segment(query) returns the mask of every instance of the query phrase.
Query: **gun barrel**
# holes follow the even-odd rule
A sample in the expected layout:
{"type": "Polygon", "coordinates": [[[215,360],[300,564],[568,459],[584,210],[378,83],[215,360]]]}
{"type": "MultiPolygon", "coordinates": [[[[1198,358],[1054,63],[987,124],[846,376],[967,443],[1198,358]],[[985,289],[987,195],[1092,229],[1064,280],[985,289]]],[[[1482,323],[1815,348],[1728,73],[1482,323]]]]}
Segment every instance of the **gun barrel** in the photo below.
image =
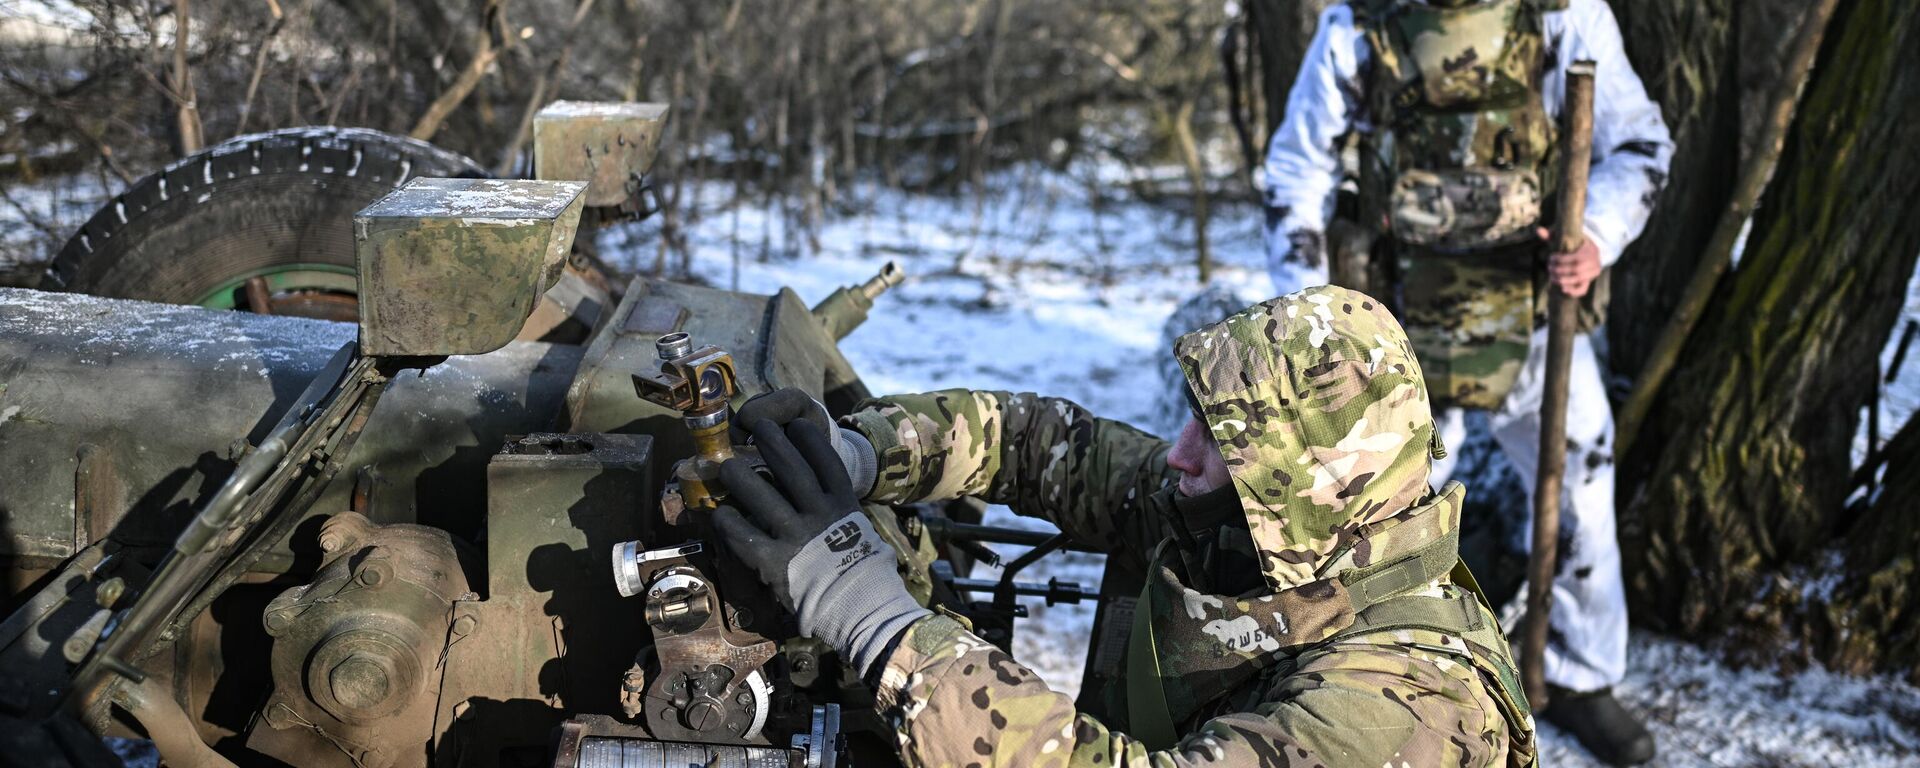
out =
{"type": "Polygon", "coordinates": [[[812,308],[812,312],[836,340],[843,338],[865,322],[876,298],[904,280],[904,272],[894,261],[889,261],[874,276],[858,286],[846,286],[838,289],[812,308]]]}
{"type": "Polygon", "coordinates": [[[904,280],[904,271],[899,268],[896,262],[888,261],[875,276],[864,283],[859,290],[869,300],[875,299],[904,280]]]}

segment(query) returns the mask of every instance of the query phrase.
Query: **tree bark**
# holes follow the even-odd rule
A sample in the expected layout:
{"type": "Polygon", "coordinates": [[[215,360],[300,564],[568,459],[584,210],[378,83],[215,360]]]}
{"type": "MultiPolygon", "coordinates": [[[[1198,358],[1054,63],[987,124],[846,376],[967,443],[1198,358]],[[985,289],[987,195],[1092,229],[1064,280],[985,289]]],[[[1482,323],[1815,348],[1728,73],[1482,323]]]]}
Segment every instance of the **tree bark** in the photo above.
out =
{"type": "Polygon", "coordinates": [[[1280,125],[1283,119],[1286,99],[1316,29],[1318,17],[1333,0],[1251,0],[1245,4],[1247,24],[1254,46],[1258,49],[1259,77],[1249,77],[1258,90],[1250,89],[1261,97],[1256,102],[1264,102],[1263,116],[1266,130],[1259,136],[1262,140],[1280,125]]]}
{"type": "MultiPolygon", "coordinates": [[[[1666,439],[1641,441],[1655,454],[1651,479],[1621,517],[1624,563],[1637,619],[1697,636],[1734,638],[1733,648],[1757,649],[1756,658],[1776,658],[1788,639],[1827,660],[1847,659],[1850,667],[1890,669],[1894,658],[1910,658],[1914,638],[1909,630],[1900,656],[1880,643],[1895,637],[1860,637],[1853,611],[1800,584],[1822,574],[1823,555],[1843,552],[1851,574],[1911,571],[1909,548],[1889,555],[1868,523],[1850,525],[1843,505],[1850,489],[1850,445],[1874,384],[1876,364],[1904,302],[1905,288],[1920,254],[1920,218],[1911,214],[1911,200],[1920,195],[1920,155],[1908,150],[1920,139],[1920,21],[1898,0],[1843,0],[1830,28],[1772,185],[1757,213],[1741,267],[1721,287],[1649,422],[1667,426],[1666,439]]],[[[1896,501],[1909,511],[1919,497],[1896,501]]]]}
{"type": "Polygon", "coordinates": [[[1203,285],[1210,282],[1212,274],[1212,263],[1207,231],[1209,224],[1209,204],[1206,172],[1194,134],[1192,123],[1196,105],[1195,100],[1190,96],[1182,100],[1171,116],[1172,129],[1188,179],[1193,210],[1197,281],[1203,285]]]}
{"type": "Polygon", "coordinates": [[[1741,122],[1741,162],[1764,150],[1759,135],[1765,130],[1766,111],[1762,107],[1771,99],[1782,76],[1782,62],[1789,58],[1798,33],[1815,3],[1804,0],[1750,0],[1741,5],[1737,32],[1739,49],[1737,78],[1740,84],[1741,122]]]}
{"type": "Polygon", "coordinates": [[[1764,115],[1761,121],[1745,121],[1756,129],[1741,144],[1758,150],[1743,149],[1738,180],[1690,279],[1642,367],[1630,395],[1616,411],[1616,456],[1629,456],[1651,404],[1655,401],[1713,292],[1732,263],[1742,229],[1750,222],[1754,207],[1774,173],[1786,133],[1792,125],[1798,98],[1814,63],[1824,31],[1839,0],[1817,0],[1804,17],[1786,58],[1789,62],[1763,109],[1742,109],[1742,113],[1764,115]]]}
{"type": "Polygon", "coordinates": [[[1845,579],[1814,616],[1822,660],[1837,669],[1858,674],[1876,669],[1906,669],[1909,682],[1920,684],[1920,581],[1920,568],[1916,568],[1916,553],[1920,553],[1920,515],[1914,515],[1915,504],[1920,501],[1920,418],[1908,422],[1885,447],[1886,469],[1880,493],[1847,537],[1845,579]]]}
{"type": "MultiPolygon", "coordinates": [[[[1660,106],[1676,144],[1667,184],[1642,235],[1612,269],[1612,300],[1607,322],[1611,368],[1617,373],[1636,376],[1680,297],[1730,195],[1739,157],[1740,112],[1737,72],[1736,0],[1613,0],[1628,56],[1651,96],[1660,106]]],[[[1632,488],[1634,478],[1630,474],[1624,487],[1632,488]]]]}
{"type": "Polygon", "coordinates": [[[176,129],[178,142],[177,151],[181,157],[200,151],[204,144],[202,127],[196,100],[196,93],[189,64],[188,52],[191,36],[191,8],[189,0],[174,0],[175,40],[171,86],[176,103],[176,129]]]}

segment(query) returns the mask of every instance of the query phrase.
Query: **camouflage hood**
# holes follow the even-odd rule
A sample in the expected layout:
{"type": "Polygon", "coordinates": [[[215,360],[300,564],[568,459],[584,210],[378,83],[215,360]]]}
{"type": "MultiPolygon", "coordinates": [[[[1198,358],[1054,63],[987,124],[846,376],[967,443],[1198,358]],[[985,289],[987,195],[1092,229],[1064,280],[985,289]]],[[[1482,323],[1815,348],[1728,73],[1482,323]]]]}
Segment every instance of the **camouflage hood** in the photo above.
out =
{"type": "Polygon", "coordinates": [[[1268,583],[1278,591],[1331,575],[1329,561],[1362,527],[1388,519],[1427,496],[1434,425],[1422,374],[1402,327],[1380,303],[1359,292],[1325,285],[1270,300],[1179,338],[1174,351],[1228,467],[1268,583]]]}

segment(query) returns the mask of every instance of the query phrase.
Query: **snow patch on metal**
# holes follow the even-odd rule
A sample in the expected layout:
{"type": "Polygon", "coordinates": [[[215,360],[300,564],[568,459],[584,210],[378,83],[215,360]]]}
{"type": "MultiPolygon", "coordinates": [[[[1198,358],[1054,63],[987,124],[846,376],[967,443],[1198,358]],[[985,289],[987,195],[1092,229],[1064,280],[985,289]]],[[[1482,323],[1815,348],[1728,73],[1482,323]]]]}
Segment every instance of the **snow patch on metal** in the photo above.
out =
{"type": "Polygon", "coordinates": [[[81,352],[83,362],[105,365],[120,355],[158,356],[194,361],[220,368],[237,366],[248,372],[289,363],[311,364],[317,348],[331,349],[353,340],[358,332],[356,324],[225,311],[159,303],[0,287],[0,336],[31,339],[46,348],[81,352]]]}
{"type": "Polygon", "coordinates": [[[594,117],[626,117],[647,120],[661,119],[667,113],[667,105],[658,103],[571,101],[556,101],[540,110],[535,119],[594,117]]]}
{"type": "Polygon", "coordinates": [[[418,178],[359,212],[355,218],[448,218],[466,222],[510,226],[552,220],[560,216],[586,187],[583,182],[473,179],[418,178]]]}

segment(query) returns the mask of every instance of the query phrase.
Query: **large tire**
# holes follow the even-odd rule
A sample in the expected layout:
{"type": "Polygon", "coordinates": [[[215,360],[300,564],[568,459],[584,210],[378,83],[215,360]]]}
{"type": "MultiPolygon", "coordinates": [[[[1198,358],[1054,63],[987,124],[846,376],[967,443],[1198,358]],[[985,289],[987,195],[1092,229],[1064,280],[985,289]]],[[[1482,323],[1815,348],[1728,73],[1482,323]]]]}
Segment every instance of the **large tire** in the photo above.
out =
{"type": "Polygon", "coordinates": [[[65,245],[42,279],[42,289],[173,303],[236,306],[239,286],[252,276],[273,275],[275,291],[297,294],[283,306],[276,298],[276,311],[334,317],[352,308],[353,245],[352,214],[414,177],[484,177],[487,171],[470,159],[411,138],[358,128],[304,127],[238,137],[191,156],[145,178],[97,212],[65,245]]]}

